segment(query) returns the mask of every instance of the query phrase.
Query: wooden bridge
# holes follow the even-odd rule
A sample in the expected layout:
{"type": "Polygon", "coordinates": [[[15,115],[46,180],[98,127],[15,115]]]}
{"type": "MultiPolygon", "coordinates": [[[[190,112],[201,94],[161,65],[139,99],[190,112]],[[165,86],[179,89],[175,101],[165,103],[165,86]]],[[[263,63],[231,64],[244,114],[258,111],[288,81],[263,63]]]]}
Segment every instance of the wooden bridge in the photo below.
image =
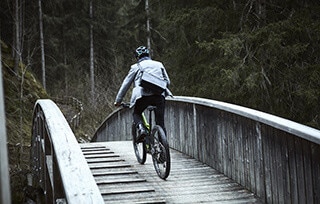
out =
{"type": "Polygon", "coordinates": [[[167,100],[166,117],[166,124],[172,157],[172,166],[170,175],[166,181],[159,179],[155,172],[150,157],[144,166],[135,161],[131,140],[132,112],[128,109],[120,109],[110,114],[98,129],[90,143],[78,144],[65,118],[57,106],[50,100],[38,100],[34,108],[31,163],[33,180],[32,185],[39,190],[37,203],[195,203],[205,202],[210,203],[320,203],[320,131],[285,119],[247,108],[212,100],[189,97],[177,97],[167,100]]]}

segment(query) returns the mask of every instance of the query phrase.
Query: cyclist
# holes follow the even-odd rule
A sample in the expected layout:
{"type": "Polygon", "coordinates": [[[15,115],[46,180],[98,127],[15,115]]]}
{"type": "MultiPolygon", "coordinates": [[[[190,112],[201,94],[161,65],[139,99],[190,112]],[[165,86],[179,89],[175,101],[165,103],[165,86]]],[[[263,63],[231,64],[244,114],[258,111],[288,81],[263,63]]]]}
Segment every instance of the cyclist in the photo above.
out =
{"type": "Polygon", "coordinates": [[[140,70],[147,68],[154,74],[156,74],[163,79],[167,81],[167,87],[169,86],[170,80],[168,75],[164,66],[161,62],[157,61],[151,59],[150,55],[150,51],[144,46],[139,46],[135,51],[135,56],[138,62],[132,65],[129,72],[123,81],[121,86],[116,97],[114,104],[116,106],[120,106],[123,99],[130,86],[134,81],[134,86],[130,102],[130,107],[134,107],[133,115],[133,119],[135,124],[138,131],[138,140],[143,139],[148,133],[147,129],[144,127],[141,114],[149,105],[156,106],[155,115],[155,120],[156,124],[161,126],[166,134],[166,130],[164,124],[165,98],[167,96],[173,96],[168,88],[160,94],[155,94],[152,90],[144,88],[140,86],[140,70]]]}

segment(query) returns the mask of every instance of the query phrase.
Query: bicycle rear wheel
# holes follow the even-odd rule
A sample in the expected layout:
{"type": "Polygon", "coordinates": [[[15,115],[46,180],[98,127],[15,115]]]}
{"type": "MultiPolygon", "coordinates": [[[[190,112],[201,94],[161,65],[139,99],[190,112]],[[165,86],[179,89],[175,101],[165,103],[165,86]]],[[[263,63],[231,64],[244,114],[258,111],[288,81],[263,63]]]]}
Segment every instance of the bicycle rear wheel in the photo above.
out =
{"type": "Polygon", "coordinates": [[[133,123],[132,128],[133,144],[135,155],[137,159],[137,160],[140,164],[144,164],[146,161],[146,144],[145,140],[142,142],[137,142],[137,136],[138,138],[137,131],[135,124],[134,125],[133,123]]]}
{"type": "Polygon", "coordinates": [[[164,130],[158,125],[156,125],[152,130],[151,134],[154,139],[153,150],[151,153],[154,167],[159,177],[165,180],[169,175],[171,166],[171,161],[169,147],[164,130]]]}

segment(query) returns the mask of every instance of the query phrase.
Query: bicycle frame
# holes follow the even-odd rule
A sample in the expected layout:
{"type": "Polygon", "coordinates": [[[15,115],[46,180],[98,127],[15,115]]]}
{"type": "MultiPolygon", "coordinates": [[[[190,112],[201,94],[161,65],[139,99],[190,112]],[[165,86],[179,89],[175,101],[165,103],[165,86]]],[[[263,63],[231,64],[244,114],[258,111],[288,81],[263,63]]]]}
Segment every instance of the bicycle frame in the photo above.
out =
{"type": "Polygon", "coordinates": [[[151,117],[151,113],[150,112],[149,118],[149,122],[148,122],[146,117],[143,111],[142,116],[142,120],[144,125],[148,130],[150,132],[152,127],[151,126],[152,121],[151,117]]]}
{"type": "MultiPolygon", "coordinates": [[[[159,177],[165,180],[169,176],[171,163],[170,158],[170,154],[168,142],[164,131],[161,126],[155,124],[152,128],[152,113],[156,107],[154,106],[150,106],[146,108],[149,112],[149,119],[147,119],[144,112],[141,113],[143,125],[148,129],[148,133],[143,141],[137,141],[137,131],[135,123],[133,121],[132,128],[133,142],[135,157],[136,155],[137,160],[140,164],[144,164],[146,160],[147,153],[151,154],[154,167],[156,172],[159,177]]],[[[129,105],[125,104],[121,104],[125,108],[129,108],[129,105]]]]}

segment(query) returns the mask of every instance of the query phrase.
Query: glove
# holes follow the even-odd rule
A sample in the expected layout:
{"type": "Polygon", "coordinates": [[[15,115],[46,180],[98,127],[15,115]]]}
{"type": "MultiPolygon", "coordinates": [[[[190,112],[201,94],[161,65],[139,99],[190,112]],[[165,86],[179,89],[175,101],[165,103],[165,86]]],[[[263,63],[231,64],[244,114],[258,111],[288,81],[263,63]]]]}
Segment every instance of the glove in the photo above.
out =
{"type": "Polygon", "coordinates": [[[114,105],[117,107],[121,106],[121,103],[119,102],[114,102],[114,105]]]}

